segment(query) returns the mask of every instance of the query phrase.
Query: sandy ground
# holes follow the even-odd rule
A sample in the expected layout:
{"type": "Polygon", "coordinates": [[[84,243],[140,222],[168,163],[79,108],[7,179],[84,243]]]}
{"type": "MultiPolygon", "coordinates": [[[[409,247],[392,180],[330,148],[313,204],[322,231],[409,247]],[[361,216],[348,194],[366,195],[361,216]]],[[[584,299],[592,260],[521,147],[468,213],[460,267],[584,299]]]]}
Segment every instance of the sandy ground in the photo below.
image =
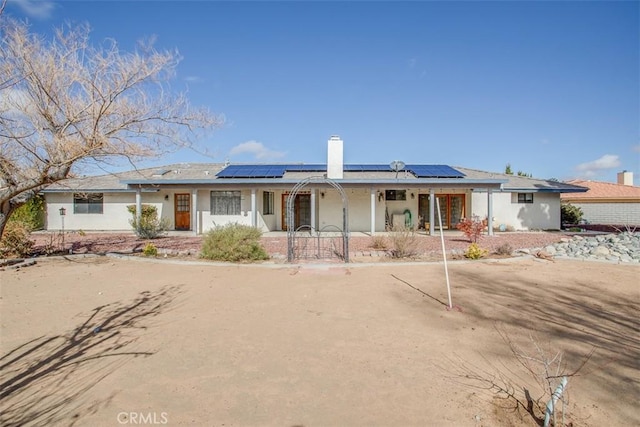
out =
{"type": "Polygon", "coordinates": [[[567,373],[579,368],[586,355],[596,349],[577,376],[570,377],[566,393],[565,424],[576,426],[640,426],[637,400],[640,393],[639,266],[531,259],[450,263],[453,310],[449,310],[443,265],[439,263],[416,265],[286,266],[234,266],[156,262],[98,257],[66,259],[46,259],[31,267],[1,272],[1,419],[3,425],[71,425],[94,426],[145,425],[268,426],[456,426],[540,425],[540,421],[486,385],[508,389],[526,405],[525,388],[534,401],[543,395],[535,377],[520,367],[507,340],[531,357],[537,357],[534,340],[549,357],[562,350],[562,366],[567,373]]]}

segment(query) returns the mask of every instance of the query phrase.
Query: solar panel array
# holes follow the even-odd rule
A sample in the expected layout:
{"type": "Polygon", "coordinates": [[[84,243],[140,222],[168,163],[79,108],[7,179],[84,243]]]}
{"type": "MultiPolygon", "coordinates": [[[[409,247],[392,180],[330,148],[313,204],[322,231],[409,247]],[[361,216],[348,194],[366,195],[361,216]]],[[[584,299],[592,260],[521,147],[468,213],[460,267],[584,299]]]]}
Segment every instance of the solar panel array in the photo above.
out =
{"type": "Polygon", "coordinates": [[[217,178],[281,178],[284,174],[286,170],[286,165],[230,165],[216,174],[217,178]]]}
{"type": "Polygon", "coordinates": [[[405,169],[413,173],[416,177],[421,178],[463,178],[465,175],[459,171],[447,165],[407,165],[405,169]]]}
{"type": "MultiPolygon", "coordinates": [[[[326,172],[327,168],[326,165],[318,164],[275,164],[273,165],[229,165],[217,174],[217,178],[282,178],[287,171],[292,172],[326,172]]],[[[407,165],[404,169],[419,178],[461,178],[466,175],[447,165],[407,165]]],[[[391,171],[390,165],[370,164],[348,164],[344,166],[344,170],[350,172],[380,172],[391,171]]]]}

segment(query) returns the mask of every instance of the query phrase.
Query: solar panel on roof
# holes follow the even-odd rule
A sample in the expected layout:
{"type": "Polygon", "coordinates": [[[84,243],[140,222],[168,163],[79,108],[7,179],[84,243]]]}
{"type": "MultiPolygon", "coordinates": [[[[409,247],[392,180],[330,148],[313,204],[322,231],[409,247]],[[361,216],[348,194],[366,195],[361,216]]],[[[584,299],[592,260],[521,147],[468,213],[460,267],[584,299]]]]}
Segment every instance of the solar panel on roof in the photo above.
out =
{"type": "Polygon", "coordinates": [[[352,172],[362,172],[383,171],[390,171],[389,165],[373,164],[348,164],[344,166],[344,170],[352,172]]]}
{"type": "Polygon", "coordinates": [[[283,176],[285,171],[285,165],[229,165],[215,176],[219,178],[279,178],[283,176]]]}
{"type": "MultiPolygon", "coordinates": [[[[294,172],[323,172],[327,170],[326,165],[320,164],[277,164],[275,165],[229,165],[217,174],[217,178],[282,178],[287,171],[294,172]]],[[[404,169],[412,173],[419,178],[461,178],[466,175],[447,165],[406,165],[404,169]]],[[[387,171],[391,170],[389,165],[373,164],[374,165],[362,164],[348,164],[344,166],[344,171],[357,172],[387,171]]]]}
{"type": "Polygon", "coordinates": [[[459,171],[447,165],[408,165],[404,168],[409,171],[419,178],[463,178],[465,175],[459,171]]]}
{"type": "Polygon", "coordinates": [[[326,165],[318,164],[294,164],[292,165],[286,165],[286,170],[290,172],[317,172],[326,171],[327,168],[326,165]]]}

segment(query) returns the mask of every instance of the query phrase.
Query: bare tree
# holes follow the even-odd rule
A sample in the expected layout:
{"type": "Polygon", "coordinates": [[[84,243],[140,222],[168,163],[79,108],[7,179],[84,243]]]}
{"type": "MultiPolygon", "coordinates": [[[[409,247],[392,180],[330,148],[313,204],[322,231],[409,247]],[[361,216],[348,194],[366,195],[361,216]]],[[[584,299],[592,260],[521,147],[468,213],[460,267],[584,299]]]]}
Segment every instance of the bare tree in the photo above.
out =
{"type": "Polygon", "coordinates": [[[32,33],[25,23],[0,15],[0,206],[0,236],[11,213],[41,188],[71,176],[84,165],[109,163],[119,158],[131,163],[191,145],[198,130],[211,129],[222,125],[222,118],[204,109],[193,109],[184,94],[172,92],[169,82],[175,75],[175,70],[180,58],[177,51],[157,51],[150,42],[140,43],[135,52],[122,52],[113,39],[95,47],[89,43],[89,27],[85,25],[58,29],[51,41],[32,33]]]}

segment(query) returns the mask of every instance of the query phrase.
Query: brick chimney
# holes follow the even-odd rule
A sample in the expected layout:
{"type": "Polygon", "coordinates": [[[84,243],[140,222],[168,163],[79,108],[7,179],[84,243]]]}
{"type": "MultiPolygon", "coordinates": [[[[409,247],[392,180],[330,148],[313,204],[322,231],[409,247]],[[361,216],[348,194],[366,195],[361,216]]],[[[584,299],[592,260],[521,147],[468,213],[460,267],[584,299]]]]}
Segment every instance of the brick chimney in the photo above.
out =
{"type": "Polygon", "coordinates": [[[628,171],[624,170],[624,171],[618,173],[617,176],[617,183],[621,185],[633,186],[633,172],[628,171]]]}
{"type": "Polygon", "coordinates": [[[340,137],[335,135],[330,137],[328,141],[327,173],[327,178],[332,179],[343,179],[343,142],[340,137]]]}

